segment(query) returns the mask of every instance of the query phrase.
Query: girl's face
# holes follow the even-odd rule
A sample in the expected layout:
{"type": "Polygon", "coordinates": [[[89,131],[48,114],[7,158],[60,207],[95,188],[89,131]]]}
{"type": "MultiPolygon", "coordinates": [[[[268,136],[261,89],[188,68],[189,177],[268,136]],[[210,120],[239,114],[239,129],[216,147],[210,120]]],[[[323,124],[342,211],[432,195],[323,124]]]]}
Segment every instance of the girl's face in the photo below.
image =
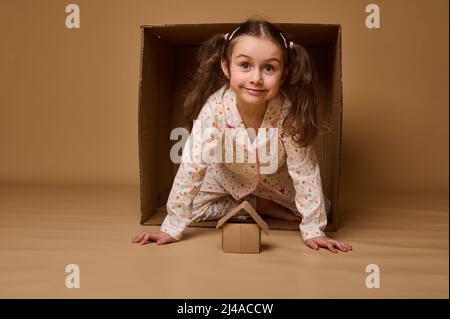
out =
{"type": "Polygon", "coordinates": [[[271,41],[266,39],[247,35],[243,35],[238,38],[234,46],[230,62],[229,75],[225,62],[222,60],[222,68],[225,74],[230,81],[230,86],[236,94],[237,102],[240,107],[266,107],[269,100],[276,96],[283,81],[283,65],[281,49],[277,45],[271,41]]]}

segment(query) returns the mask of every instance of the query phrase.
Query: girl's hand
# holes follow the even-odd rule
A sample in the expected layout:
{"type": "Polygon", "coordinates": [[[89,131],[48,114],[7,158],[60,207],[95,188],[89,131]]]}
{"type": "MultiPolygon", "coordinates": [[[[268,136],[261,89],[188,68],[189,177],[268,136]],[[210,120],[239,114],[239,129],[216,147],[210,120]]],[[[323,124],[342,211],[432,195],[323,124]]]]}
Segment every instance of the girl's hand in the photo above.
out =
{"type": "Polygon", "coordinates": [[[143,245],[147,244],[153,241],[157,243],[155,244],[161,245],[173,242],[177,241],[176,240],[168,234],[164,232],[160,231],[158,232],[142,232],[136,236],[132,239],[132,243],[137,243],[143,245]]]}
{"type": "Polygon", "coordinates": [[[315,250],[319,250],[319,247],[323,247],[329,249],[332,253],[337,253],[337,249],[338,249],[345,252],[352,251],[352,246],[348,243],[344,241],[342,241],[334,240],[325,236],[321,237],[317,237],[306,241],[306,245],[315,250]]]}

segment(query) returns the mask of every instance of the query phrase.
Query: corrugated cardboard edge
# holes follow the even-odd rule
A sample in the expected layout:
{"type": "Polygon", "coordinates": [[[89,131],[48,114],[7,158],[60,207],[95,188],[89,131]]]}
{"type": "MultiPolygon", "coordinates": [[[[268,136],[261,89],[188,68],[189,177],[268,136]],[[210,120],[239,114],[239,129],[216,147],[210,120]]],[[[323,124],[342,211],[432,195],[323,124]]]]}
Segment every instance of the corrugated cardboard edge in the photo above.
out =
{"type": "Polygon", "coordinates": [[[216,226],[216,228],[220,228],[223,224],[236,214],[242,209],[249,213],[249,214],[255,221],[262,230],[268,235],[269,235],[268,229],[268,225],[265,222],[260,216],[254,209],[248,201],[245,201],[233,209],[219,220],[216,226]]]}
{"type": "MultiPolygon", "coordinates": [[[[142,24],[138,27],[142,28],[163,27],[174,27],[197,26],[206,26],[204,27],[213,26],[219,26],[238,25],[242,23],[242,21],[237,22],[229,22],[207,23],[165,23],[157,24],[159,23],[151,24],[142,24]]],[[[300,25],[305,26],[317,26],[321,27],[340,26],[340,23],[303,23],[281,22],[274,22],[275,25],[280,26],[296,26],[300,25]]]]}
{"type": "Polygon", "coordinates": [[[337,231],[339,224],[339,216],[338,211],[340,195],[341,178],[342,170],[342,151],[343,129],[343,112],[344,108],[343,103],[343,92],[342,69],[342,26],[343,25],[339,24],[338,33],[338,43],[339,65],[339,79],[340,97],[339,95],[340,103],[340,117],[339,124],[340,122],[339,133],[339,144],[338,165],[338,169],[336,197],[332,209],[333,214],[331,231],[337,231]]]}
{"type": "Polygon", "coordinates": [[[142,102],[142,92],[143,70],[144,48],[145,36],[144,32],[144,28],[141,28],[141,40],[139,58],[139,80],[138,103],[138,133],[139,145],[138,149],[139,153],[139,169],[140,191],[140,196],[141,216],[140,223],[142,226],[145,222],[144,213],[144,201],[141,199],[144,198],[143,173],[143,145],[142,140],[143,142],[142,131],[142,110],[141,106],[142,102]]]}

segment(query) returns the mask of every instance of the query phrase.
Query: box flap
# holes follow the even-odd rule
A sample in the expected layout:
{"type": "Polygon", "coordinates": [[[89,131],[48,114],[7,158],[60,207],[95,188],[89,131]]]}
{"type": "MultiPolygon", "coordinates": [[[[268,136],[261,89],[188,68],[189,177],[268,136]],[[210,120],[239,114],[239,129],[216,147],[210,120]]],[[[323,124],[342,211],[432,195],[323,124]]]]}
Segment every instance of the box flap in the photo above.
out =
{"type": "MultiPolygon", "coordinates": [[[[190,46],[195,45],[197,46],[214,34],[231,32],[241,23],[210,23],[208,24],[165,24],[141,25],[140,28],[150,30],[155,36],[164,41],[173,45],[182,46],[190,46]]],[[[337,24],[323,24],[305,23],[301,24],[295,23],[274,23],[290,40],[308,46],[328,45],[330,40],[331,35],[335,33],[336,29],[341,26],[337,24]],[[299,25],[302,28],[299,30],[299,25]]]]}

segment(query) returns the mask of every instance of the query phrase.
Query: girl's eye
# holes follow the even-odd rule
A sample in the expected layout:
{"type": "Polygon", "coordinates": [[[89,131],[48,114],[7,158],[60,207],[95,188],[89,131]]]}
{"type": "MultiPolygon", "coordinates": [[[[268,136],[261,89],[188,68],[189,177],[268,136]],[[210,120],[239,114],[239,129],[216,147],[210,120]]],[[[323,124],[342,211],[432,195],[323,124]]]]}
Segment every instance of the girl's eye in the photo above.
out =
{"type": "MultiPolygon", "coordinates": [[[[273,72],[275,70],[273,66],[271,65],[266,65],[265,68],[265,70],[269,72],[273,72]]],[[[241,63],[240,66],[245,70],[247,70],[249,67],[249,63],[241,63]]]]}
{"type": "MultiPolygon", "coordinates": [[[[248,66],[248,63],[241,63],[240,67],[241,65],[241,67],[246,66],[248,66]]],[[[243,68],[246,69],[246,67],[243,68]]]]}

